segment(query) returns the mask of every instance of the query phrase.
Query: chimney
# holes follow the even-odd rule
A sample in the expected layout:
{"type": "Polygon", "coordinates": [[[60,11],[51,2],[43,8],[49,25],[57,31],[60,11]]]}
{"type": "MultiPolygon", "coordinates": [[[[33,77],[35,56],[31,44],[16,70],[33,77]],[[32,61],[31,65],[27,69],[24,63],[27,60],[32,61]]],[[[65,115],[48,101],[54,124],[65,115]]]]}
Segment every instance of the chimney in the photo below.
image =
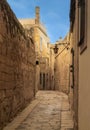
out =
{"type": "Polygon", "coordinates": [[[40,20],[40,8],[37,6],[35,9],[36,14],[35,21],[36,24],[39,24],[40,20]]]}

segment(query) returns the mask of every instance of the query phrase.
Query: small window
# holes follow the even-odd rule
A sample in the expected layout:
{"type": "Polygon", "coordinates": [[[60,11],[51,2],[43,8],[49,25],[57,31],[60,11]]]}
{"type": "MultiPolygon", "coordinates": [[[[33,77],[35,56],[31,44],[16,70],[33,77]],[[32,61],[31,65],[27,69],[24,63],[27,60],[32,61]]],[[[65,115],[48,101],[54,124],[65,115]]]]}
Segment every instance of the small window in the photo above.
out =
{"type": "Polygon", "coordinates": [[[39,61],[36,61],[36,65],[39,65],[39,61]]]}

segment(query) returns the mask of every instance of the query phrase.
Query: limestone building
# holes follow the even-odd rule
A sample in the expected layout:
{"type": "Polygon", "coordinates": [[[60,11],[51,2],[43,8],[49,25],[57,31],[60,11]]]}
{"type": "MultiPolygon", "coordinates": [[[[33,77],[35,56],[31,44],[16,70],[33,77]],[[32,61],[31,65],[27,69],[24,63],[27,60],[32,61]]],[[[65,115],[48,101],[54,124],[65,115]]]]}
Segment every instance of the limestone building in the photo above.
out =
{"type": "Polygon", "coordinates": [[[89,61],[90,57],[90,0],[71,0],[70,17],[71,28],[70,26],[71,37],[70,39],[72,46],[72,62],[73,72],[72,72],[74,77],[73,84],[73,89],[71,89],[72,95],[73,93],[72,101],[72,105],[74,120],[75,124],[74,125],[74,130],[89,130],[90,128],[90,102],[89,104],[90,100],[90,59],[89,61]]]}
{"type": "Polygon", "coordinates": [[[55,73],[54,71],[55,76],[54,74],[55,78],[55,89],[60,91],[62,92],[69,93],[69,87],[70,73],[69,67],[70,65],[70,44],[69,40],[70,34],[66,34],[68,35],[63,39],[60,39],[54,44],[57,45],[58,49],[58,51],[55,55],[55,60],[54,69],[55,73]]]}
{"type": "Polygon", "coordinates": [[[27,106],[35,95],[35,45],[31,37],[29,36],[28,38],[27,36],[24,32],[24,28],[22,26],[19,22],[15,15],[6,1],[7,0],[0,0],[0,130],[2,130],[5,125],[18,114],[19,110],[20,111],[27,106]]]}
{"type": "Polygon", "coordinates": [[[35,44],[36,60],[36,66],[37,64],[36,71],[36,83],[37,81],[36,85],[36,88],[38,89],[42,89],[42,90],[46,89],[50,89],[50,84],[49,80],[50,76],[50,46],[49,42],[50,42],[49,38],[47,34],[45,26],[40,22],[40,9],[41,8],[37,7],[35,9],[35,15],[36,13],[35,19],[19,19],[20,23],[22,24],[24,28],[26,33],[29,35],[31,35],[33,40],[35,44]],[[37,88],[38,85],[39,88],[37,88]]]}

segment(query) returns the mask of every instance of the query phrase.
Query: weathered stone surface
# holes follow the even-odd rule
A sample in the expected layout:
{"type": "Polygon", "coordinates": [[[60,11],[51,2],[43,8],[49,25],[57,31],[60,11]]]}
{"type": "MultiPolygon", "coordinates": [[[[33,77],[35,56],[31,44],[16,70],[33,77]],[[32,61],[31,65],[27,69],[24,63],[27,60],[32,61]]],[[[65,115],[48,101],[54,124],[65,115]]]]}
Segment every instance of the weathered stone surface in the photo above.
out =
{"type": "Polygon", "coordinates": [[[18,111],[22,110],[27,104],[27,103],[31,101],[35,94],[35,90],[34,89],[35,85],[34,80],[35,82],[35,47],[30,38],[27,38],[27,37],[24,32],[24,30],[22,26],[18,21],[16,17],[10,8],[6,0],[0,0],[0,129],[18,113],[18,111]]]}
{"type": "Polygon", "coordinates": [[[68,43],[68,45],[61,45],[59,46],[58,44],[59,48],[58,52],[55,56],[55,89],[60,91],[63,92],[68,93],[69,91],[69,84],[70,80],[68,79],[70,79],[69,75],[70,77],[70,72],[69,68],[70,64],[70,45],[68,42],[69,33],[62,42],[63,43],[68,43]]]}
{"type": "Polygon", "coordinates": [[[35,100],[22,112],[8,125],[3,129],[6,130],[10,130],[8,129],[15,130],[69,130],[73,129],[73,120],[71,114],[69,102],[68,97],[66,94],[55,91],[39,91],[36,96],[35,100]]]}

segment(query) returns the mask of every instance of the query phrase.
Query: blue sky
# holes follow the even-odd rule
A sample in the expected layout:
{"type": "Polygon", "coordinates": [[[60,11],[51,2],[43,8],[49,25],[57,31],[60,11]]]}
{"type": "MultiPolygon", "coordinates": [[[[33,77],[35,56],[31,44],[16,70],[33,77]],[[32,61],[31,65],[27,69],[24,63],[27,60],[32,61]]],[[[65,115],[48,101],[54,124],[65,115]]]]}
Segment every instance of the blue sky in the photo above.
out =
{"type": "Polygon", "coordinates": [[[40,18],[42,23],[46,26],[48,35],[50,38],[50,40],[52,43],[56,41],[61,37],[64,38],[67,33],[69,30],[69,12],[70,4],[70,0],[7,0],[9,4],[14,12],[16,14],[17,18],[34,18],[35,16],[35,7],[38,6],[40,7],[40,18]]]}

